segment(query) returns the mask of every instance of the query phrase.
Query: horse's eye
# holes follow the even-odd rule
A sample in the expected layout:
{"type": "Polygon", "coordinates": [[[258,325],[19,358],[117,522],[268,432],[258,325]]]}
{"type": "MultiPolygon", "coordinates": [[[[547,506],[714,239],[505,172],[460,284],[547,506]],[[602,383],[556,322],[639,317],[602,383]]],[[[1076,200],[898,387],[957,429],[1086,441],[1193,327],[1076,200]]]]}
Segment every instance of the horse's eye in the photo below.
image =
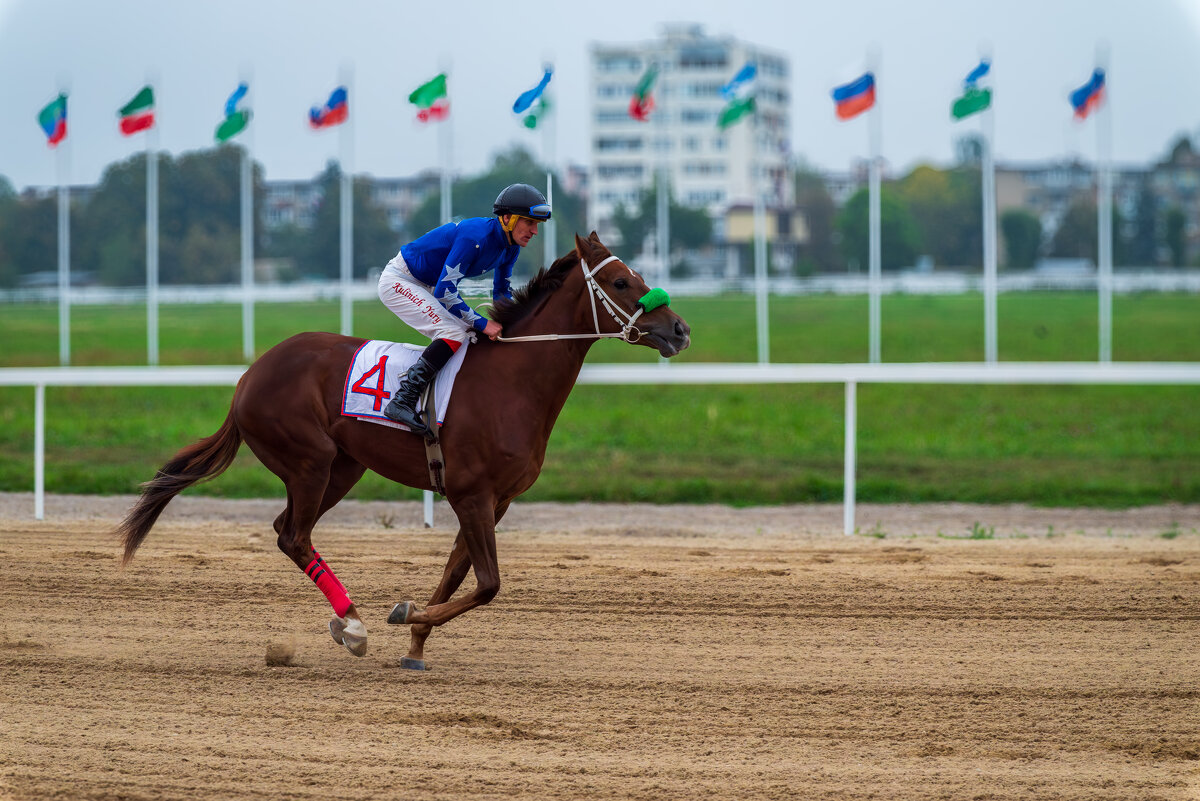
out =
{"type": "Polygon", "coordinates": [[[618,278],[614,283],[614,287],[619,290],[627,289],[628,283],[626,279],[622,278],[618,278]]]}

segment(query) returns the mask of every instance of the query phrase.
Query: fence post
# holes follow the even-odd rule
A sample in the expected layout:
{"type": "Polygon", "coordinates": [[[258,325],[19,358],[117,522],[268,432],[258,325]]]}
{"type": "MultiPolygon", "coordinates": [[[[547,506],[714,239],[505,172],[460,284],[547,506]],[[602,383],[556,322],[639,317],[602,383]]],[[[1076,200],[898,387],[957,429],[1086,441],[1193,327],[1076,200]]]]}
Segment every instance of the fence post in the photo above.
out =
{"type": "Polygon", "coordinates": [[[45,465],[44,461],[45,439],[45,383],[37,383],[35,387],[35,519],[44,520],[45,465]]]}
{"type": "Polygon", "coordinates": [[[856,381],[847,381],[845,385],[845,422],[844,445],[844,517],[843,521],[844,535],[848,536],[853,535],[855,528],[855,504],[856,490],[855,486],[856,464],[856,381]]]}
{"type": "Polygon", "coordinates": [[[434,493],[426,489],[423,493],[424,524],[426,528],[432,528],[434,521],[434,493]]]}

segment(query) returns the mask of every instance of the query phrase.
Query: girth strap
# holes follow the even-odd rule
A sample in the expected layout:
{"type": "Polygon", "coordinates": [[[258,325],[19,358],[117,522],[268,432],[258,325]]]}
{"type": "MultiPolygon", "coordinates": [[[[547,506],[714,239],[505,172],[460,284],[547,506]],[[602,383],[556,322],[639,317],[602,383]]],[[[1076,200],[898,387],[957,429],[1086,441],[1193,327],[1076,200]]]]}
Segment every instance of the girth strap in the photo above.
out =
{"type": "Polygon", "coordinates": [[[430,481],[433,488],[440,495],[445,496],[445,464],[444,457],[440,443],[440,425],[437,420],[435,400],[435,387],[437,383],[436,375],[426,387],[422,400],[423,407],[421,414],[425,420],[427,428],[427,432],[424,438],[430,481]]]}

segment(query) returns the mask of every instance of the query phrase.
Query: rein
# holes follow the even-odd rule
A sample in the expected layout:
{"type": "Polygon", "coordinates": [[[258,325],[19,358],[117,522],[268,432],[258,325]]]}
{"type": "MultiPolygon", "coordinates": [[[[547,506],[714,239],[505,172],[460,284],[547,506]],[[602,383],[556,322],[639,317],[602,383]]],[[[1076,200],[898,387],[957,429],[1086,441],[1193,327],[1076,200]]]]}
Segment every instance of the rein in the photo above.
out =
{"type": "Polygon", "coordinates": [[[638,308],[631,314],[623,310],[607,293],[594,277],[606,264],[619,259],[615,255],[611,255],[590,270],[585,260],[581,257],[580,262],[585,280],[590,290],[589,297],[591,303],[595,333],[530,335],[511,337],[498,336],[497,341],[510,342],[548,341],[566,339],[583,339],[620,338],[629,343],[635,343],[642,337],[642,332],[634,324],[643,313],[663,305],[669,305],[669,298],[664,290],[655,288],[638,300],[638,308]],[[601,333],[596,301],[597,297],[612,318],[621,328],[621,332],[601,333]]]}

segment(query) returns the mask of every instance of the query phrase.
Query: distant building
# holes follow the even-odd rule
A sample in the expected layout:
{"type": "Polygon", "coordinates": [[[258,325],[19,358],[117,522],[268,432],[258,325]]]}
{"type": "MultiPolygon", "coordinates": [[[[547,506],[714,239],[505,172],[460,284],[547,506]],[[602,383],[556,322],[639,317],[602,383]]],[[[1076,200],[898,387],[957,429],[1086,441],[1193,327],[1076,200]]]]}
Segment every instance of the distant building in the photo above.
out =
{"type": "Polygon", "coordinates": [[[628,44],[599,43],[592,45],[590,95],[591,131],[589,193],[589,220],[607,240],[619,238],[611,222],[616,205],[633,206],[661,168],[666,170],[677,203],[707,209],[722,236],[728,208],[753,202],[755,158],[762,161],[771,206],[783,206],[793,202],[788,169],[790,134],[790,66],[786,55],[729,37],[708,37],[698,24],[667,25],[660,40],[628,44]],[[758,65],[755,91],[757,120],[748,118],[720,131],[716,119],[726,104],[719,90],[749,61],[758,65]],[[652,91],[655,105],[648,122],[634,120],[628,110],[638,80],[652,64],[659,72],[652,91]]]}

